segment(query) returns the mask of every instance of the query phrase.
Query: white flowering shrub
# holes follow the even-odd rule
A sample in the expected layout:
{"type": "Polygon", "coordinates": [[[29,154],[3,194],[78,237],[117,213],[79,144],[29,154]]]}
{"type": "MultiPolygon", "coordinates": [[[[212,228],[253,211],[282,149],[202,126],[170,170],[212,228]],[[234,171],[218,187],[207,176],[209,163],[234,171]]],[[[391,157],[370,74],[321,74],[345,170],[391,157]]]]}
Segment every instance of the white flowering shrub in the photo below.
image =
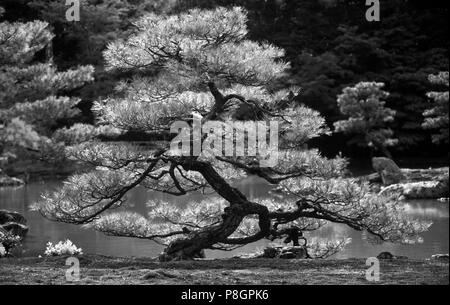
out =
{"type": "Polygon", "coordinates": [[[72,255],[82,255],[83,253],[81,248],[77,248],[77,246],[67,239],[67,240],[63,242],[61,241],[54,245],[50,242],[47,243],[47,247],[44,253],[47,256],[51,256],[72,255]]]}

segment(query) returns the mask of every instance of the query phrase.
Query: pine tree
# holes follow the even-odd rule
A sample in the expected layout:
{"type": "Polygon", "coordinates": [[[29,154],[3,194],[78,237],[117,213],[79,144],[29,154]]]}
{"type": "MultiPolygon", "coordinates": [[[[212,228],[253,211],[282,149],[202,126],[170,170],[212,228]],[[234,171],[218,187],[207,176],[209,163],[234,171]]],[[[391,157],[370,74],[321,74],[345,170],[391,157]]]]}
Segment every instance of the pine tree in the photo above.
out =
{"type": "Polygon", "coordinates": [[[106,1],[92,0],[80,0],[80,20],[76,22],[67,22],[66,17],[66,10],[69,8],[64,1],[54,0],[29,0],[27,6],[37,12],[38,19],[48,22],[52,28],[55,34],[55,51],[57,58],[54,58],[58,63],[72,65],[74,62],[84,64],[90,64],[96,66],[102,66],[102,52],[108,43],[122,37],[130,26],[132,20],[148,11],[154,10],[161,11],[170,5],[170,1],[166,1],[122,0],[110,0],[106,1]]]}
{"type": "Polygon", "coordinates": [[[429,81],[433,84],[442,88],[446,88],[448,91],[432,91],[427,94],[428,98],[430,98],[434,106],[426,110],[423,114],[425,119],[422,125],[424,128],[429,129],[439,130],[439,133],[432,135],[432,139],[433,143],[441,143],[439,142],[448,143],[449,141],[449,93],[448,89],[449,85],[449,72],[440,72],[438,75],[429,75],[429,81]]]}
{"type": "Polygon", "coordinates": [[[391,129],[387,127],[387,123],[394,121],[395,111],[385,106],[385,100],[389,94],[382,90],[385,84],[373,82],[361,82],[352,87],[344,88],[342,94],[338,96],[337,103],[342,114],[349,117],[348,119],[334,122],[336,132],[343,132],[347,134],[353,134],[354,136],[348,143],[363,146],[367,146],[380,151],[388,157],[393,158],[386,148],[397,144],[397,139],[393,138],[393,133],[391,129]]]}
{"type": "MultiPolygon", "coordinates": [[[[419,233],[427,229],[430,224],[409,220],[396,200],[370,194],[368,185],[342,178],[346,163],[342,158],[326,159],[316,150],[306,149],[305,143],[310,139],[328,133],[324,120],[317,112],[294,103],[298,88],[275,93],[270,89],[273,82],[286,74],[289,64],[283,60],[284,50],[267,43],[258,43],[247,39],[247,14],[242,8],[208,10],[193,9],[178,15],[148,15],[135,22],[136,32],[126,39],[111,43],[104,54],[109,69],[127,71],[135,76],[117,88],[121,95],[96,103],[95,110],[101,120],[121,129],[146,132],[168,132],[176,124],[183,127],[181,132],[190,148],[183,154],[169,142],[164,142],[155,147],[139,147],[124,143],[88,142],[79,145],[70,151],[72,157],[95,166],[95,170],[71,176],[59,190],[46,195],[33,206],[49,219],[74,224],[88,224],[107,234],[153,240],[167,246],[160,259],[166,260],[191,258],[200,255],[203,249],[232,249],[264,238],[275,239],[286,238],[294,241],[305,232],[318,229],[328,222],[342,223],[382,240],[394,242],[411,242],[420,240],[419,233]],[[206,131],[200,139],[192,137],[195,120],[200,120],[203,125],[219,121],[226,127],[233,122],[269,121],[279,124],[279,146],[277,150],[261,149],[257,155],[218,155],[206,153],[196,154],[192,151],[201,144],[207,143],[215,137],[206,131]],[[174,196],[182,196],[194,192],[207,195],[204,200],[186,203],[186,208],[175,207],[170,201],[151,199],[148,203],[149,212],[146,216],[126,210],[127,193],[138,186],[174,196]],[[275,185],[287,196],[261,200],[248,198],[232,183],[248,175],[256,175],[275,185]],[[278,153],[278,163],[262,167],[262,161],[278,153]]],[[[334,243],[322,244],[308,243],[309,250],[320,256],[345,244],[345,240],[334,243]]],[[[247,152],[253,146],[247,136],[247,152]]],[[[237,140],[232,137],[229,143],[236,144],[237,140]]],[[[223,147],[215,147],[221,153],[223,147]]]]}
{"type": "Polygon", "coordinates": [[[75,107],[80,99],[64,96],[63,94],[92,80],[93,67],[89,66],[82,66],[62,72],[58,71],[52,63],[38,61],[39,55],[49,44],[53,37],[46,22],[38,21],[24,23],[14,22],[15,23],[5,22],[0,23],[0,152],[9,156],[21,151],[31,151],[38,154],[38,158],[57,159],[64,158],[64,145],[53,140],[53,135],[61,123],[74,117],[79,113],[75,107]]]}

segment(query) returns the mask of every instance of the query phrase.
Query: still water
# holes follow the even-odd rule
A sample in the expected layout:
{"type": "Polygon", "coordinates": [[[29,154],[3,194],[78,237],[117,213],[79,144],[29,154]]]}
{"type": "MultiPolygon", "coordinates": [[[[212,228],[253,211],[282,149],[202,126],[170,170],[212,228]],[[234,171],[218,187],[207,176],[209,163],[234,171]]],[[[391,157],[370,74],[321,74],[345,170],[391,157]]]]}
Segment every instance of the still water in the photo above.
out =
{"type": "MultiPolygon", "coordinates": [[[[52,190],[61,185],[61,181],[47,181],[32,183],[20,188],[0,188],[0,208],[19,212],[27,218],[30,230],[23,243],[22,256],[29,256],[42,255],[46,247],[46,243],[50,241],[54,243],[67,238],[71,240],[86,253],[92,253],[116,256],[155,257],[161,252],[163,248],[151,241],[130,238],[110,237],[90,229],[85,229],[79,226],[54,222],[45,219],[38,213],[29,210],[29,205],[38,200],[43,192],[52,190]]],[[[359,232],[340,224],[330,224],[307,236],[331,239],[342,237],[352,237],[352,242],[341,252],[337,254],[332,258],[368,257],[375,256],[383,251],[388,251],[396,255],[403,255],[413,258],[425,258],[437,253],[449,253],[449,204],[432,200],[408,201],[406,212],[415,218],[427,220],[431,220],[433,224],[429,231],[422,235],[424,240],[423,244],[409,245],[402,245],[385,243],[381,245],[372,245],[365,242],[363,234],[359,232]]],[[[181,197],[175,197],[138,188],[129,193],[128,208],[145,215],[146,207],[145,203],[151,199],[163,199],[168,200],[181,207],[191,200],[200,199],[199,195],[193,194],[181,197]]],[[[271,187],[258,178],[250,177],[237,185],[250,199],[268,197],[271,187]]],[[[249,253],[270,243],[269,241],[259,241],[231,252],[211,251],[206,252],[207,257],[229,257],[241,253],[249,253]]]]}

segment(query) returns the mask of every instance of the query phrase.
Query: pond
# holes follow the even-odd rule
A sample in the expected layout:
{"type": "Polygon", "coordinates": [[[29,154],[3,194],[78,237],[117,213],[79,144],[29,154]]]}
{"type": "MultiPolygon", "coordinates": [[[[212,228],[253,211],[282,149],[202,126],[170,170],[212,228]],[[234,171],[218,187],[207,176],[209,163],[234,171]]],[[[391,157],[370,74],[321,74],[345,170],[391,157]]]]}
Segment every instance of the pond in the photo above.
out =
{"type": "MultiPolygon", "coordinates": [[[[30,230],[23,243],[22,256],[33,256],[42,255],[48,241],[57,242],[68,238],[87,253],[117,256],[154,257],[160,253],[163,248],[151,241],[129,238],[107,236],[99,232],[78,226],[50,221],[44,218],[37,212],[29,211],[29,205],[38,200],[43,192],[52,190],[61,185],[61,181],[34,182],[19,188],[0,188],[0,208],[19,212],[27,218],[30,230]]],[[[437,253],[449,253],[449,208],[448,203],[443,203],[433,200],[408,201],[406,212],[415,218],[427,220],[431,220],[433,224],[429,231],[423,234],[424,243],[413,245],[403,245],[386,243],[379,245],[371,245],[366,242],[362,233],[340,224],[330,224],[307,236],[333,239],[345,236],[352,238],[352,243],[346,246],[345,250],[333,256],[333,258],[372,257],[383,251],[388,251],[396,255],[403,255],[413,258],[426,258],[437,253]]],[[[196,194],[180,197],[175,197],[149,191],[138,187],[129,194],[129,208],[145,215],[146,207],[145,203],[150,199],[170,199],[175,205],[182,206],[189,200],[198,199],[200,195],[196,194]]],[[[258,178],[250,177],[240,182],[237,186],[250,198],[261,198],[269,196],[270,186],[258,178]]],[[[207,251],[207,257],[230,257],[240,253],[249,253],[261,248],[271,242],[263,240],[243,247],[231,252],[213,251],[207,251]]]]}

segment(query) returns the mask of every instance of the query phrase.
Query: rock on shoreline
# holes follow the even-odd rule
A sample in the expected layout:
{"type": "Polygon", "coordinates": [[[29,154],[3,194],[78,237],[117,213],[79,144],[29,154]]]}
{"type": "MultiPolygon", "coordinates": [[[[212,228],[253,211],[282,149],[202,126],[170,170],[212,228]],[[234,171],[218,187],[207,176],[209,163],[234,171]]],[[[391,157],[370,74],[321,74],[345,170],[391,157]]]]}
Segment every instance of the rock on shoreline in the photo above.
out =
{"type": "Polygon", "coordinates": [[[384,188],[380,192],[381,195],[389,195],[398,194],[405,197],[405,199],[431,199],[448,198],[449,194],[448,185],[448,176],[446,181],[424,181],[404,183],[394,184],[384,188]]]}
{"type": "Polygon", "coordinates": [[[29,229],[26,219],[22,215],[18,213],[5,210],[0,210],[0,235],[2,231],[6,231],[14,235],[18,236],[22,239],[25,237],[29,229]]]}
{"type": "Polygon", "coordinates": [[[402,169],[397,166],[394,161],[387,158],[373,158],[372,163],[374,168],[377,172],[362,178],[376,184],[374,189],[379,189],[379,195],[389,195],[400,196],[406,199],[437,199],[449,197],[449,167],[422,169],[402,169]]]}
{"type": "Polygon", "coordinates": [[[0,170],[0,187],[10,187],[21,186],[25,184],[23,180],[19,179],[20,178],[11,177],[5,174],[0,170]]]}

